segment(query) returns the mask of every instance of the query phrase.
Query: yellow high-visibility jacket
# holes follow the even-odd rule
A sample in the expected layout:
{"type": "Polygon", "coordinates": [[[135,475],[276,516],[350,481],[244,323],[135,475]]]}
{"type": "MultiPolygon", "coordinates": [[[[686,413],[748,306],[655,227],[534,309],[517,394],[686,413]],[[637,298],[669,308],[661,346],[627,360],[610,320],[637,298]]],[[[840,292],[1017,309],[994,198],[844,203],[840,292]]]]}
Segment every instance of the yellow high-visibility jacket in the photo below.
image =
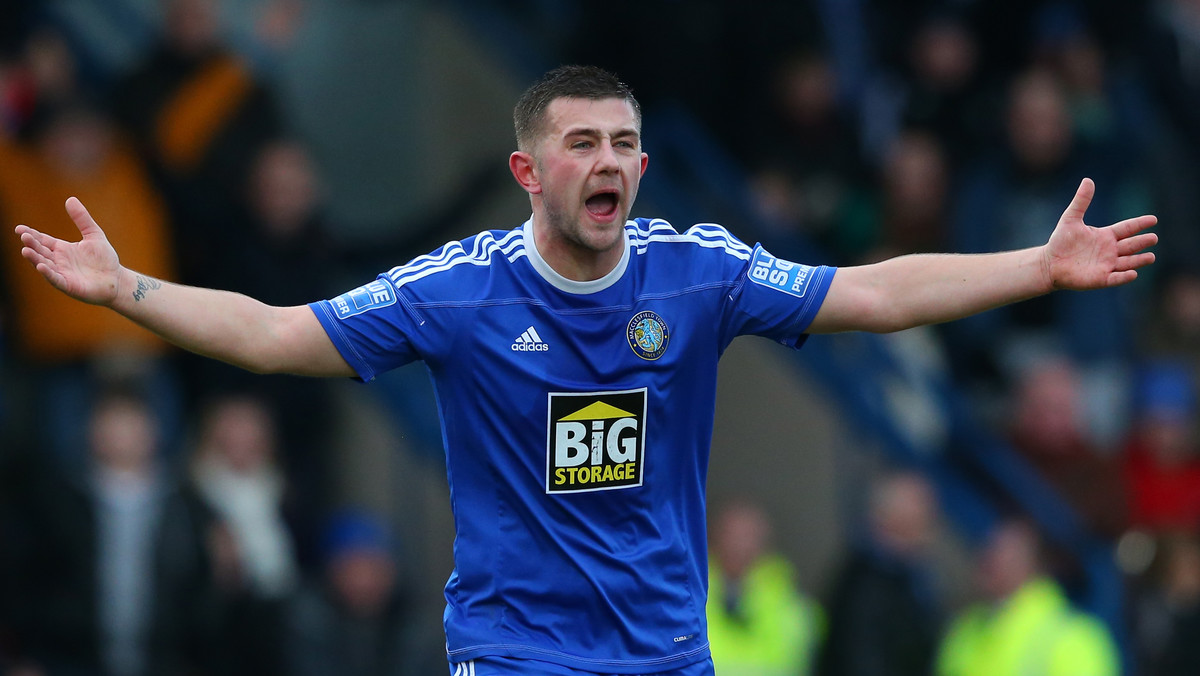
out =
{"type": "Polygon", "coordinates": [[[710,562],[710,579],[707,609],[709,639],[716,672],[722,676],[804,676],[810,674],[819,642],[824,633],[824,616],[820,606],[802,594],[796,586],[793,568],[783,557],[772,555],[763,558],[748,571],[742,583],[743,588],[733,614],[726,609],[724,583],[715,562],[710,562]]]}
{"type": "Polygon", "coordinates": [[[1038,578],[1025,585],[999,606],[980,604],[967,608],[952,624],[940,648],[937,663],[937,676],[1118,676],[1121,670],[1118,650],[1106,627],[1095,618],[1073,609],[1059,586],[1049,578],[1038,578]]]}

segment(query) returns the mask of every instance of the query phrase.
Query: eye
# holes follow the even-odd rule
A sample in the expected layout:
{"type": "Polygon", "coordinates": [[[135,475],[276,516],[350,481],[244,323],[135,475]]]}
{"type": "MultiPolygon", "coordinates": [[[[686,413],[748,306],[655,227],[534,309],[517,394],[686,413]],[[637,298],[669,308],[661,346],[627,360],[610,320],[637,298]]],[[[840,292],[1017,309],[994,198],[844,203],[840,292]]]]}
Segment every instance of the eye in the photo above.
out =
{"type": "Polygon", "coordinates": [[[592,147],[592,142],[584,140],[573,142],[570,147],[573,149],[582,150],[588,149],[592,147]]]}

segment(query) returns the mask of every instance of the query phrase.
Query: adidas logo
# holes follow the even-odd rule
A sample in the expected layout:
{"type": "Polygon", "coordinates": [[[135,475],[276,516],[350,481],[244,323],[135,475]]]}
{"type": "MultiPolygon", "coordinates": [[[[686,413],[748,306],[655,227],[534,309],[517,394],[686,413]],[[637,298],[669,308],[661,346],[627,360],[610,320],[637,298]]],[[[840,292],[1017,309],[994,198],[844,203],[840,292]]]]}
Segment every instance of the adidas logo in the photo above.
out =
{"type": "Polygon", "coordinates": [[[527,352],[531,351],[536,352],[548,351],[549,345],[542,341],[534,327],[530,326],[515,340],[510,349],[514,351],[527,352]]]}

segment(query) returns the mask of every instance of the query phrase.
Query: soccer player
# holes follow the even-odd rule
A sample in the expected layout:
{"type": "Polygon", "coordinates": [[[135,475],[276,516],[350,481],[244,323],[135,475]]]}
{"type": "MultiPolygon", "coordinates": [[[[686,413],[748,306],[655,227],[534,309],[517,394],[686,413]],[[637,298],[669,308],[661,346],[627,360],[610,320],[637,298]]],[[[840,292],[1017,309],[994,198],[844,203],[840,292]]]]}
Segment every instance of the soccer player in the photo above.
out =
{"type": "Polygon", "coordinates": [[[886,332],[957,318],[1059,289],[1096,289],[1127,283],[1154,258],[1153,216],[1140,216],[1097,229],[1082,222],[1095,187],[1085,178],[1045,246],[981,255],[911,255],[859,267],[809,266],[778,259],[759,246],[747,246],[719,225],[701,224],[679,232],[663,219],[628,219],[648,159],[641,146],[639,106],[627,87],[609,73],[584,65],[552,70],[523,94],[514,113],[518,149],[509,158],[511,173],[531,198],[532,218],[510,230],[491,230],[445,245],[332,300],[275,308],[236,293],[176,285],[126,269],[83,204],[71,197],[65,206],[83,238],[73,243],[18,225],[24,255],[53,286],[82,301],[105,305],[187,349],[255,371],[371,378],[413,360],[424,360],[436,386],[456,528],[455,567],[446,585],[445,633],[451,673],[482,676],[498,674],[712,674],[705,625],[706,580],[705,487],[719,356],[738,334],[757,334],[799,349],[808,334],[854,330],[886,332]]]}

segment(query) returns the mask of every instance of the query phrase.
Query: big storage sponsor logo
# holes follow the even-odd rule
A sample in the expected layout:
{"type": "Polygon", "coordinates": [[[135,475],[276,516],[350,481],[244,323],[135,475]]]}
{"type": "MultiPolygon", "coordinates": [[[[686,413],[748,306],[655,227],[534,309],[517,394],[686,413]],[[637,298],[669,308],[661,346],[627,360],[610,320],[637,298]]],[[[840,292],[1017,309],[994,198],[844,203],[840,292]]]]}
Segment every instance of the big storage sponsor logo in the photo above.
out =
{"type": "Polygon", "coordinates": [[[583,393],[549,393],[547,464],[547,493],[566,493],[627,488],[641,485],[643,476],[647,389],[642,388],[624,391],[583,393]]]}

